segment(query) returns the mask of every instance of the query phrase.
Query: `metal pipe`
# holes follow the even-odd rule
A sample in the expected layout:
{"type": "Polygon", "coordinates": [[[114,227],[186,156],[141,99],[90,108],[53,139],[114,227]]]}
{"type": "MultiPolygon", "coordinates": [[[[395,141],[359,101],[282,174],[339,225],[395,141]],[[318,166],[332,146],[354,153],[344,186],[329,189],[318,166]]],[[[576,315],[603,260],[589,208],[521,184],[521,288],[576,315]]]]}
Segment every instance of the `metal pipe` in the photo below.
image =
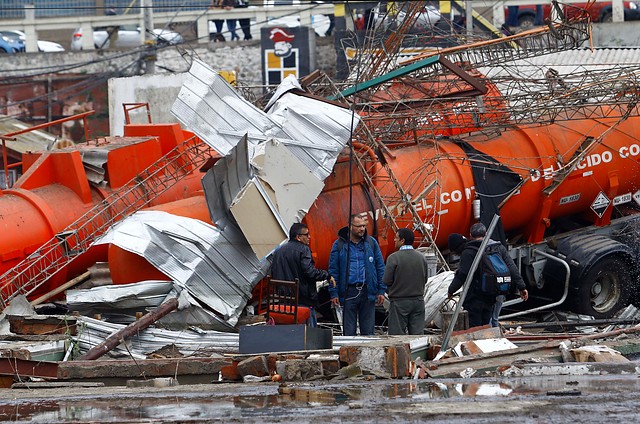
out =
{"type": "Polygon", "coordinates": [[[99,358],[119,345],[127,338],[131,337],[174,310],[178,308],[178,299],[172,298],[151,312],[148,313],[138,320],[132,323],[110,336],[103,342],[91,349],[78,360],[94,360],[99,358]]]}
{"type": "Polygon", "coordinates": [[[451,321],[442,341],[440,351],[437,357],[445,351],[447,350],[451,335],[461,308],[468,291],[472,282],[475,271],[480,261],[492,234],[500,218],[496,213],[493,217],[485,236],[482,241],[475,256],[465,281],[462,292],[453,314],[451,321]]]}
{"type": "MultiPolygon", "coordinates": [[[[566,271],[565,285],[563,295],[559,301],[550,304],[527,310],[518,312],[511,314],[498,317],[501,318],[510,318],[544,310],[549,309],[562,304],[566,299],[568,295],[570,275],[570,268],[567,262],[562,259],[558,258],[543,251],[538,250],[534,248],[533,253],[535,254],[537,253],[543,256],[561,263],[565,267],[566,271]]],[[[515,304],[522,302],[522,299],[519,298],[504,302],[503,307],[515,304]]]]}

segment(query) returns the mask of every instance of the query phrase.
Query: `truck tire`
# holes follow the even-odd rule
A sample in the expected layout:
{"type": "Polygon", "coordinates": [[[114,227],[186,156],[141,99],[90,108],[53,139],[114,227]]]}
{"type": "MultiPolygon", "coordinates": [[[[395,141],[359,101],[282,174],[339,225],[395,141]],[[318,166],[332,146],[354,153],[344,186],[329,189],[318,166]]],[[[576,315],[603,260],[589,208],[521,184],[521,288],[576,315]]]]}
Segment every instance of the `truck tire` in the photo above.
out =
{"type": "Polygon", "coordinates": [[[616,312],[628,304],[633,282],[629,270],[629,264],[618,256],[609,256],[602,259],[592,266],[580,283],[574,309],[579,313],[592,316],[597,319],[612,317],[616,312]]]}
{"type": "Polygon", "coordinates": [[[524,30],[530,29],[534,27],[535,18],[535,14],[527,13],[523,13],[518,16],[518,23],[520,28],[524,30]]]}
{"type": "Polygon", "coordinates": [[[605,23],[609,23],[613,21],[612,16],[613,15],[611,10],[605,10],[607,11],[602,11],[600,18],[600,22],[605,23]]]}

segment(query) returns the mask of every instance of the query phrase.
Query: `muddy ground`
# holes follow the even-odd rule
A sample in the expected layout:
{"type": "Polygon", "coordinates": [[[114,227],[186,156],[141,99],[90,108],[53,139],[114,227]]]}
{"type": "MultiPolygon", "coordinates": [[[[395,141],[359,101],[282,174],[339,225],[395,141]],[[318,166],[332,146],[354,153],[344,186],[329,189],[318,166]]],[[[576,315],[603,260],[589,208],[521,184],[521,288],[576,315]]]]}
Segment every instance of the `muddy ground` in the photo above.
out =
{"type": "Polygon", "coordinates": [[[185,385],[160,389],[150,388],[100,387],[96,388],[0,389],[0,421],[5,422],[92,422],[186,423],[215,422],[275,422],[316,423],[357,422],[361,423],[438,421],[449,424],[486,423],[636,423],[640,404],[640,379],[637,375],[607,376],[565,376],[498,379],[387,380],[299,383],[295,384],[259,383],[252,384],[216,383],[201,385],[185,385]]]}

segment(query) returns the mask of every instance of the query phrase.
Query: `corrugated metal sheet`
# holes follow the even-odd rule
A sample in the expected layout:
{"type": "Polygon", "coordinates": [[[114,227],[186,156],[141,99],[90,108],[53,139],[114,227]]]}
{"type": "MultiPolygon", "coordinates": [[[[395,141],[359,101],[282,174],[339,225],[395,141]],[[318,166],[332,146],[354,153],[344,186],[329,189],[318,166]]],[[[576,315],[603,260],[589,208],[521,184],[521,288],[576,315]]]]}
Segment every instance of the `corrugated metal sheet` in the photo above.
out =
{"type": "Polygon", "coordinates": [[[506,67],[479,68],[480,72],[492,78],[498,77],[503,75],[512,76],[515,69],[520,77],[526,78],[543,79],[547,69],[551,67],[563,75],[569,75],[587,70],[592,70],[596,71],[619,66],[628,67],[640,66],[640,48],[598,48],[594,49],[580,48],[516,61],[508,63],[506,67]]]}
{"type": "Polygon", "coordinates": [[[274,102],[268,114],[261,111],[242,98],[214,69],[199,61],[194,62],[177,99],[172,108],[172,112],[183,125],[193,131],[210,146],[223,155],[228,155],[243,135],[248,134],[249,145],[272,138],[277,138],[289,147],[294,155],[300,160],[320,179],[324,180],[331,172],[336,158],[351,136],[351,129],[358,125],[360,117],[350,110],[320,101],[287,93],[286,89],[295,88],[289,77],[282,82],[285,89],[278,89],[277,93],[286,92],[274,102]]]}
{"type": "MultiPolygon", "coordinates": [[[[12,150],[21,154],[30,151],[46,151],[48,147],[54,143],[59,137],[41,130],[37,130],[16,136],[16,141],[7,141],[6,144],[7,148],[12,150]]],[[[31,127],[23,122],[5,115],[0,115],[0,134],[7,134],[27,129],[31,127]]]]}
{"type": "Polygon", "coordinates": [[[323,181],[331,173],[338,155],[351,137],[352,131],[360,123],[360,118],[355,112],[320,101],[292,94],[285,94],[275,102],[270,111],[272,118],[282,126],[284,132],[290,135],[291,140],[282,140],[296,157],[309,168],[316,177],[323,181]]]}
{"type": "MultiPolygon", "coordinates": [[[[113,323],[128,324],[135,321],[137,313],[156,308],[168,298],[176,297],[179,290],[181,295],[188,293],[176,287],[172,281],[143,281],[134,284],[114,285],[104,286],[87,289],[70,290],[66,291],[67,304],[70,311],[78,311],[81,315],[90,316],[97,313],[101,314],[103,319],[113,323]]],[[[186,295],[185,300],[189,305],[173,312],[157,321],[160,327],[175,330],[183,330],[196,324],[200,329],[223,331],[234,331],[233,327],[229,326],[216,315],[204,309],[193,299],[186,295]]]]}
{"type": "Polygon", "coordinates": [[[236,197],[253,176],[249,160],[249,145],[246,135],[239,143],[230,150],[228,155],[218,160],[212,168],[208,170],[202,180],[205,196],[212,222],[216,223],[223,219],[233,220],[229,212],[229,207],[236,197]]]}
{"type": "Polygon", "coordinates": [[[221,221],[219,227],[214,227],[199,220],[175,216],[164,212],[154,211],[141,211],[114,226],[98,243],[112,243],[126,250],[144,257],[153,265],[188,291],[191,295],[217,312],[232,326],[236,324],[239,316],[251,295],[252,286],[265,276],[268,269],[268,263],[259,261],[242,234],[234,225],[221,221]]]}
{"type": "MultiPolygon", "coordinates": [[[[173,343],[182,354],[191,355],[197,351],[211,350],[215,351],[238,352],[238,334],[214,331],[177,331],[148,327],[127,340],[126,347],[121,345],[110,351],[108,355],[114,357],[123,357],[139,359],[144,359],[150,353],[173,343]]],[[[124,325],[101,321],[81,316],[77,318],[78,325],[83,327],[78,331],[77,342],[81,355],[102,342],[113,333],[122,329],[124,325]]]]}
{"type": "Polygon", "coordinates": [[[227,155],[243,135],[248,134],[252,143],[274,137],[281,137],[288,138],[269,117],[246,100],[213,69],[199,60],[195,60],[171,110],[184,127],[190,129],[209,145],[222,155],[227,155]]]}
{"type": "MultiPolygon", "coordinates": [[[[165,346],[174,344],[180,352],[186,355],[190,355],[197,351],[207,351],[231,353],[237,353],[239,348],[239,334],[213,331],[180,331],[180,332],[148,327],[127,341],[126,348],[121,345],[107,354],[116,357],[133,357],[137,359],[143,359],[150,353],[165,346]]],[[[110,335],[124,327],[123,325],[109,323],[82,316],[78,320],[78,324],[82,326],[82,331],[78,331],[77,339],[80,353],[83,354],[106,339],[110,335]]],[[[389,336],[333,336],[333,348],[337,349],[345,345],[363,345],[389,339],[389,336]]],[[[419,350],[432,341],[431,336],[417,336],[410,343],[411,350],[419,350]]]]}

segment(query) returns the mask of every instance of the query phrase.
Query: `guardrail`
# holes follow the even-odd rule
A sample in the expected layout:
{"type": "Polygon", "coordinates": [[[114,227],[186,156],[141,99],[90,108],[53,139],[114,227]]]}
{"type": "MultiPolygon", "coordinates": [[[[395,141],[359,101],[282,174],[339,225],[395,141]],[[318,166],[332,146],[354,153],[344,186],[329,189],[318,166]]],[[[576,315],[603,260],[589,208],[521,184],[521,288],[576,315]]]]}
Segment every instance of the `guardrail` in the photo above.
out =
{"type": "MultiPolygon", "coordinates": [[[[257,27],[268,26],[270,20],[290,16],[299,16],[300,25],[312,27],[312,15],[326,15],[334,13],[334,6],[330,4],[314,4],[310,3],[298,6],[259,7],[239,8],[229,10],[215,9],[175,12],[153,12],[154,27],[165,27],[174,23],[188,23],[193,24],[196,31],[198,43],[209,43],[209,21],[249,18],[257,27]]],[[[37,46],[38,32],[46,30],[69,30],[69,39],[76,28],[81,27],[83,32],[82,43],[83,49],[88,50],[94,49],[93,40],[93,28],[128,25],[135,25],[144,28],[144,14],[110,15],[104,15],[73,17],[35,18],[34,8],[25,7],[25,18],[0,20],[0,30],[22,30],[26,36],[26,52],[38,52],[37,46]]],[[[141,31],[141,37],[145,36],[141,31]]]]}

